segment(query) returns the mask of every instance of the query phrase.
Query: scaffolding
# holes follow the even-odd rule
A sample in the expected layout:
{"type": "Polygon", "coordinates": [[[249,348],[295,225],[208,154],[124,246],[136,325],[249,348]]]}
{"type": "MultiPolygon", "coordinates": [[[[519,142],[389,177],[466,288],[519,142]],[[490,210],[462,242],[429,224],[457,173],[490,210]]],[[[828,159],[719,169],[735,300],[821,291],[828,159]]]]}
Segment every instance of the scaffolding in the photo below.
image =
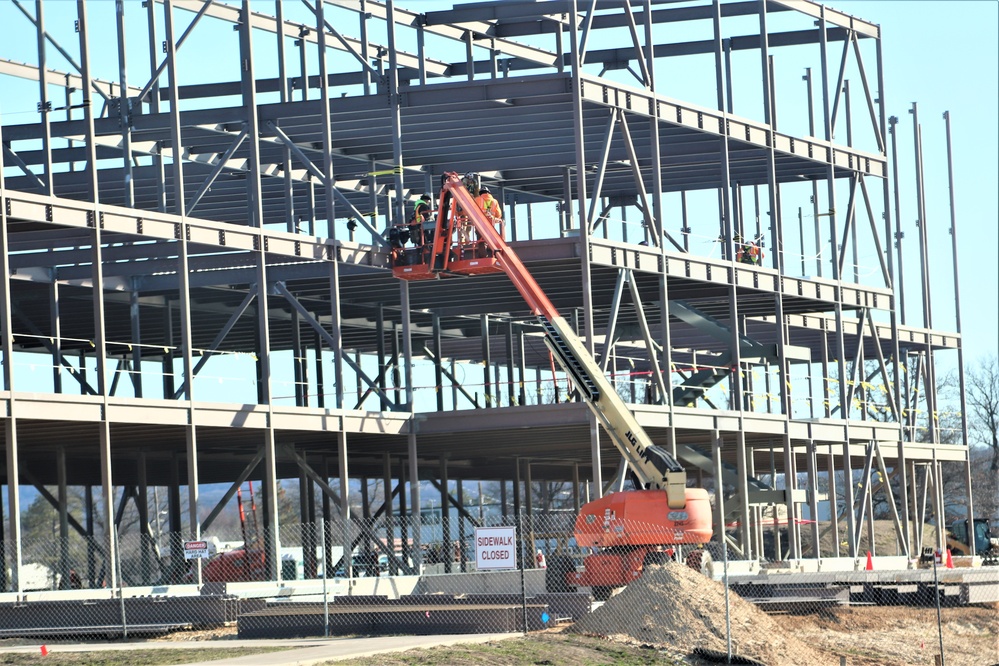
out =
{"type": "MultiPolygon", "coordinates": [[[[67,486],[99,486],[99,523],[114,526],[131,498],[147,534],[149,489],[167,487],[170,529],[198,539],[246,479],[260,479],[272,577],[279,579],[278,481],[299,478],[303,494],[302,523],[356,519],[350,479],[363,479],[363,517],[370,516],[367,478],[384,482],[383,516],[421,514],[421,481],[430,481],[463,520],[477,520],[464,508],[462,481],[502,481],[503,511],[534,508],[531,479],[569,481],[573,505],[623,483],[614,450],[549,360],[538,326],[503,275],[406,283],[392,278],[388,229],[406,221],[413,202],[447,171],[480,173],[506,210],[506,235],[552,300],[569,318],[657,443],[670,448],[714,493],[717,533],[738,522],[732,546],[740,559],[760,558],[770,515],[794,517],[775,538],[785,558],[860,557],[858,542],[872,526],[875,495],[892,507],[899,555],[917,556],[926,519],[945,523],[944,464],[963,468],[968,514],[972,516],[966,410],[946,414],[937,392],[937,354],[956,354],[963,389],[959,307],[955,333],[933,328],[929,261],[957,266],[957,233],[951,200],[952,248],[930,248],[925,228],[903,248],[898,171],[901,120],[887,114],[880,26],[808,1],[625,3],[597,0],[477,3],[421,13],[389,0],[258,1],[152,0],[144,4],[39,2],[0,4],[0,20],[22,31],[0,47],[0,199],[5,430],[5,589],[19,592],[21,485],[56,486],[61,537],[82,529],[65,502],[67,486]],[[216,482],[232,486],[205,521],[199,488],[216,482]],[[834,552],[820,552],[818,516],[832,519],[834,552]]],[[[917,218],[927,219],[921,127],[916,104],[910,107],[917,218]]]]}

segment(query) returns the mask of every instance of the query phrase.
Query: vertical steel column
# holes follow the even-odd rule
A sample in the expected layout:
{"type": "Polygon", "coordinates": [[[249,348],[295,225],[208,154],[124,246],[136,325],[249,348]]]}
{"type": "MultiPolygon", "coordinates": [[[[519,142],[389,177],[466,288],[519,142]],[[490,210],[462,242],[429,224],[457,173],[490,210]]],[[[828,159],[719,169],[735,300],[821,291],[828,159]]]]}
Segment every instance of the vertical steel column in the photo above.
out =
{"type": "MultiPolygon", "coordinates": [[[[391,456],[386,451],[383,455],[383,489],[384,497],[383,504],[387,546],[390,552],[394,555],[395,524],[394,517],[392,493],[392,473],[391,456]]],[[[390,575],[396,575],[398,571],[397,563],[394,557],[390,556],[388,560],[390,575]]]]}
{"type": "MultiPolygon", "coordinates": [[[[513,498],[513,509],[517,527],[518,525],[517,533],[520,538],[523,539],[522,526],[522,514],[521,485],[521,458],[515,458],[514,463],[513,498]]],[[[521,562],[522,566],[526,566],[526,562],[521,562]]]]}
{"type": "Polygon", "coordinates": [[[384,304],[379,301],[376,306],[376,319],[375,323],[376,343],[376,354],[378,366],[378,374],[377,381],[380,392],[380,407],[381,411],[387,411],[389,407],[386,390],[387,389],[386,378],[388,367],[386,362],[385,337],[385,323],[384,304]]]}
{"type": "Polygon", "coordinates": [[[506,403],[510,406],[517,406],[514,388],[514,367],[515,363],[514,352],[514,327],[512,321],[507,321],[507,333],[505,337],[507,360],[506,368],[507,372],[506,384],[508,394],[506,403]]]}
{"type": "MultiPolygon", "coordinates": [[[[832,277],[837,283],[835,309],[837,348],[837,365],[838,369],[840,414],[844,421],[843,463],[844,477],[844,498],[849,510],[848,515],[848,531],[849,557],[857,557],[852,469],[850,457],[849,418],[850,406],[847,399],[846,351],[843,330],[842,297],[842,278],[838,266],[837,231],[834,172],[831,153],[825,157],[827,161],[827,191],[829,202],[830,236],[829,240],[832,263],[832,277]]],[[[820,6],[820,35],[823,105],[824,137],[830,152],[832,144],[832,128],[829,104],[828,55],[827,30],[824,6],[820,6]]]]}
{"type": "Polygon", "coordinates": [[[183,546],[182,542],[184,537],[182,524],[181,511],[179,462],[175,454],[170,457],[169,473],[170,477],[168,491],[168,521],[170,532],[170,581],[175,584],[182,582],[184,571],[183,546]]]}
{"type": "MultiPolygon", "coordinates": [[[[816,254],[815,258],[818,277],[822,277],[822,253],[821,234],[818,201],[818,187],[817,182],[813,177],[811,181],[812,197],[812,208],[814,231],[814,247],[816,254]]],[[[802,78],[806,82],[809,135],[815,137],[814,102],[811,68],[805,68],[806,73],[802,78]]]]}
{"type": "Polygon", "coordinates": [[[297,310],[292,310],[290,318],[291,335],[293,362],[293,375],[296,406],[308,406],[308,388],[306,374],[307,363],[301,335],[300,316],[297,310]]]}
{"type": "MultiPolygon", "coordinates": [[[[268,415],[264,446],[265,450],[265,524],[267,529],[266,554],[269,578],[280,581],[280,528],[278,514],[277,456],[273,421],[271,415],[271,369],[268,294],[266,239],[264,228],[260,174],[259,124],[257,115],[255,69],[252,48],[252,22],[246,19],[239,27],[241,69],[241,89],[247,133],[246,149],[248,154],[247,186],[249,225],[259,231],[256,240],[257,321],[258,359],[261,404],[267,409],[268,415]]],[[[241,12],[245,18],[251,15],[250,0],[243,0],[241,12]]]]}
{"type": "Polygon", "coordinates": [[[126,46],[125,29],[125,0],[116,0],[116,17],[119,81],[119,110],[118,114],[122,139],[124,187],[124,206],[130,208],[134,206],[134,193],[131,145],[131,102],[127,82],[126,46]]]}
{"type": "Polygon", "coordinates": [[[459,547],[458,561],[459,565],[459,571],[463,573],[467,571],[466,543],[465,536],[465,505],[462,478],[457,478],[456,483],[457,517],[458,527],[457,539],[459,547]]]}
{"type": "MultiPolygon", "coordinates": [[[[13,381],[13,339],[11,297],[9,241],[6,206],[0,204],[0,277],[2,284],[0,291],[0,342],[3,359],[2,366],[3,389],[8,392],[6,410],[8,415],[4,420],[7,494],[9,522],[9,530],[0,536],[0,591],[6,591],[8,582],[12,591],[21,593],[21,564],[22,560],[20,487],[19,478],[19,454],[16,399],[13,381]],[[7,581],[6,572],[9,567],[11,571],[11,579],[7,581]]],[[[5,200],[3,151],[0,147],[0,203],[5,200]]],[[[0,499],[0,530],[3,526],[3,507],[0,499]]],[[[2,142],[3,127],[0,122],[0,146],[2,142]]]]}
{"type": "MultiPolygon", "coordinates": [[[[923,314],[923,326],[932,329],[932,305],[927,220],[921,127],[918,118],[917,104],[913,103],[910,112],[913,116],[914,130],[916,188],[917,203],[920,250],[923,314]]],[[[937,409],[937,389],[935,375],[935,363],[932,345],[928,344],[925,351],[926,359],[926,373],[925,392],[928,415],[928,427],[932,442],[939,443],[939,425],[936,419],[937,409]]]]}
{"type": "MultiPolygon", "coordinates": [[[[316,406],[320,408],[325,408],[325,386],[323,370],[323,337],[318,331],[314,331],[314,347],[315,351],[314,362],[314,368],[316,380],[316,406]]],[[[318,313],[313,313],[313,317],[318,321],[320,320],[318,313]]],[[[327,520],[325,524],[329,525],[327,520]]]]}
{"type": "MultiPolygon", "coordinates": [[[[42,133],[41,140],[41,149],[43,153],[43,175],[40,179],[45,188],[45,194],[54,195],[52,163],[52,139],[49,115],[51,108],[51,103],[48,98],[47,83],[48,71],[46,59],[46,34],[44,26],[43,0],[36,0],[36,21],[35,19],[37,46],[39,81],[39,98],[38,109],[42,133]]],[[[83,94],[85,99],[90,99],[90,91],[85,89],[83,94]]]]}
{"type": "Polygon", "coordinates": [[[444,406],[443,367],[442,346],[441,327],[440,316],[436,313],[432,313],[432,340],[434,355],[434,368],[436,404],[437,411],[444,411],[444,406]]]}
{"type": "Polygon", "coordinates": [[[801,536],[798,520],[800,512],[793,495],[797,487],[797,466],[790,435],[784,433],[783,438],[784,468],[785,472],[785,504],[788,520],[788,540],[792,559],[802,558],[801,536]]]}
{"type": "MultiPolygon", "coordinates": [[[[305,38],[308,35],[309,29],[303,25],[299,31],[299,38],[295,40],[294,44],[299,48],[300,83],[301,95],[301,101],[308,101],[309,81],[307,55],[307,42],[305,38]]],[[[316,40],[323,40],[324,36],[320,33],[316,40]]]]}
{"type": "Polygon", "coordinates": [[[747,559],[753,559],[751,534],[750,511],[748,491],[748,485],[745,481],[749,476],[748,472],[746,439],[744,430],[740,428],[736,433],[736,458],[739,480],[737,488],[739,499],[739,511],[741,528],[739,532],[740,547],[747,559]]]}
{"type": "Polygon", "coordinates": [[[483,362],[483,379],[484,407],[490,408],[495,406],[492,396],[492,386],[490,370],[491,366],[491,355],[489,325],[489,314],[482,314],[480,317],[480,334],[481,338],[483,362]]]}
{"type": "Polygon", "coordinates": [[[110,585],[117,584],[116,535],[114,527],[113,486],[111,462],[110,424],[108,420],[108,405],[107,360],[104,313],[103,288],[101,214],[99,204],[96,147],[92,101],[92,80],[90,74],[89,50],[85,0],[78,0],[77,4],[85,132],[85,148],[87,156],[86,177],[88,200],[93,202],[94,209],[89,212],[92,234],[91,262],[92,266],[92,288],[97,384],[98,394],[104,403],[99,431],[100,465],[101,469],[103,521],[106,529],[105,540],[108,556],[107,580],[110,585]]]}
{"type": "Polygon", "coordinates": [[[524,330],[520,329],[518,332],[518,346],[519,358],[518,371],[519,375],[518,388],[518,404],[524,407],[527,403],[526,380],[527,371],[526,360],[526,336],[524,330]]]}
{"type": "Polygon", "coordinates": [[[66,453],[64,446],[58,446],[56,453],[57,488],[59,529],[59,562],[58,571],[61,576],[61,582],[60,589],[66,589],[70,580],[69,571],[70,566],[69,561],[69,522],[66,453]]]}
{"type": "MultiPolygon", "coordinates": [[[[764,114],[770,136],[767,153],[768,204],[770,208],[771,235],[773,267],[782,277],[785,272],[781,208],[779,186],[776,175],[775,158],[776,109],[774,104],[775,96],[773,91],[772,66],[769,54],[769,39],[768,34],[766,0],[758,0],[762,68],[764,88],[764,114]]],[[[789,364],[784,353],[787,342],[787,327],[783,307],[783,280],[777,280],[777,292],[774,297],[777,332],[777,351],[779,370],[778,394],[780,398],[781,406],[780,413],[790,418],[792,414],[791,403],[788,386],[790,382],[789,373],[789,364]]],[[[796,554],[800,554],[800,542],[799,549],[796,554]]]]}
{"type": "Polygon", "coordinates": [[[341,522],[343,555],[345,567],[349,577],[353,575],[352,568],[352,537],[350,528],[351,518],[349,500],[350,496],[349,489],[349,475],[347,441],[347,434],[341,430],[336,432],[339,482],[340,486],[340,496],[339,517],[341,522]]]}
{"type": "Polygon", "coordinates": [[[897,145],[897,131],[898,117],[892,116],[888,119],[889,125],[889,132],[891,136],[891,154],[893,195],[895,218],[895,230],[894,235],[896,252],[898,263],[898,279],[893,284],[899,304],[900,321],[903,326],[906,321],[905,306],[904,269],[902,247],[903,233],[901,227],[897,145]]]}
{"type": "MultiPolygon", "coordinates": [[[[818,468],[817,447],[815,441],[810,439],[807,442],[807,455],[808,499],[810,518],[810,535],[812,546],[812,557],[818,560],[822,558],[818,518],[819,514],[818,501],[818,468]]],[[[831,516],[834,521],[835,516],[831,516]]]]}
{"type": "MultiPolygon", "coordinates": [[[[140,539],[140,554],[141,580],[144,585],[152,584],[152,562],[154,542],[150,530],[148,499],[147,460],[145,451],[140,451],[137,455],[137,485],[138,495],[136,503],[139,521],[140,539]]],[[[158,516],[159,506],[153,506],[158,516]]]]}
{"type": "MultiPolygon", "coordinates": [[[[910,111],[913,118],[916,200],[916,205],[918,217],[917,224],[919,232],[919,243],[920,257],[923,318],[923,327],[932,328],[932,322],[927,235],[926,228],[927,223],[926,216],[921,135],[921,127],[918,120],[918,105],[914,102],[910,111]]],[[[928,396],[930,387],[927,387],[928,396]]]]}
{"type": "MultiPolygon", "coordinates": [[[[53,337],[52,342],[53,390],[57,394],[62,393],[62,371],[63,371],[60,309],[59,286],[57,278],[57,272],[54,268],[50,273],[51,281],[49,287],[50,329],[53,337]]],[[[3,166],[2,153],[0,155],[0,170],[3,166]]]]}
{"type": "MultiPolygon", "coordinates": [[[[395,219],[401,222],[405,220],[405,206],[406,200],[403,179],[403,156],[402,143],[401,100],[399,89],[398,56],[396,46],[394,0],[387,0],[386,7],[386,14],[389,63],[388,81],[389,87],[389,106],[391,110],[393,155],[394,165],[395,205],[395,219]]],[[[411,358],[408,354],[406,358],[407,376],[407,386],[411,386],[411,374],[408,370],[411,364],[411,358]]],[[[406,285],[406,280],[401,282],[406,285]]]]}
{"type": "MultiPolygon", "coordinates": [[[[340,312],[340,264],[335,255],[329,255],[330,283],[330,335],[335,342],[332,349],[333,355],[333,390],[334,406],[338,409],[344,409],[343,348],[342,326],[340,312]]],[[[317,343],[316,348],[316,355],[321,350],[317,343]]]]}
{"type": "MultiPolygon", "coordinates": [[[[859,283],[860,272],[859,271],[859,259],[857,229],[857,213],[853,211],[853,219],[848,222],[850,225],[850,234],[853,265],[853,279],[854,283],[859,283]]],[[[852,148],[852,113],[849,80],[847,79],[843,81],[843,86],[842,90],[844,102],[844,110],[847,140],[847,146],[852,148]]],[[[857,180],[851,178],[851,197],[855,196],[855,191],[858,184],[857,180]]],[[[864,177],[858,174],[858,178],[864,177]]],[[[842,251],[845,253],[845,246],[842,251]]]]}
{"type": "MultiPolygon", "coordinates": [[[[332,561],[332,548],[334,543],[331,537],[332,513],[331,496],[325,491],[321,493],[321,511],[323,523],[322,524],[323,533],[322,542],[324,546],[323,561],[323,570],[328,574],[332,569],[335,562],[332,561]]],[[[328,456],[324,455],[321,462],[322,479],[329,485],[331,480],[328,456]]],[[[344,562],[345,568],[349,563],[349,557],[345,557],[344,562]]]]}
{"type": "MultiPolygon", "coordinates": [[[[728,126],[724,77],[721,30],[721,15],[720,0],[713,0],[712,24],[713,28],[716,95],[717,106],[722,115],[723,126],[718,128],[720,132],[721,172],[722,187],[719,195],[722,230],[724,240],[725,256],[732,264],[728,289],[729,303],[728,313],[731,338],[729,345],[731,373],[730,380],[730,400],[741,412],[744,408],[743,385],[741,374],[741,361],[739,331],[739,319],[735,273],[735,253],[732,208],[732,185],[730,177],[730,159],[728,141],[728,126]]],[[[740,422],[739,431],[743,430],[740,422]]]]}
{"type": "Polygon", "coordinates": [[[451,533],[449,492],[449,481],[446,455],[441,455],[439,465],[439,473],[441,509],[442,541],[442,553],[445,573],[452,573],[453,552],[451,533]]]}
{"type": "MultiPolygon", "coordinates": [[[[961,337],[962,321],[960,303],[959,269],[954,182],[950,112],[946,111],[944,115],[947,152],[948,180],[950,223],[950,234],[952,238],[952,258],[955,304],[955,321],[958,338],[958,371],[961,415],[962,443],[965,447],[969,446],[963,344],[961,337]]],[[[968,504],[967,517],[970,526],[974,516],[971,478],[970,459],[966,459],[965,464],[967,499],[968,504]]],[[[975,555],[974,539],[969,536],[970,554],[975,555]]]]}
{"type": "Polygon", "coordinates": [[[367,66],[370,62],[367,22],[371,15],[366,9],[367,0],[359,0],[360,5],[358,13],[361,45],[360,46],[360,57],[364,61],[365,65],[361,67],[361,71],[363,84],[363,92],[365,96],[371,94],[371,68],[367,66]]]}
{"type": "Polygon", "coordinates": [[[712,455],[715,492],[714,522],[715,524],[714,533],[717,537],[719,543],[724,543],[726,539],[726,531],[724,497],[723,465],[721,456],[723,441],[719,430],[712,430],[712,455]]]}
{"type": "Polygon", "coordinates": [[[199,486],[197,468],[198,458],[197,435],[194,423],[193,364],[191,308],[189,281],[188,230],[187,226],[183,168],[183,150],[179,104],[179,79],[174,32],[172,0],[166,0],[164,7],[170,99],[170,112],[175,214],[181,218],[181,232],[178,237],[178,283],[181,342],[183,357],[183,399],[187,402],[188,424],[185,428],[189,501],[189,535],[196,539],[200,537],[200,521],[198,515],[198,502],[199,486]]]}
{"type": "Polygon", "coordinates": [[[142,354],[140,316],[139,293],[133,280],[129,294],[130,332],[132,349],[131,353],[132,369],[130,376],[134,394],[136,398],[143,398],[142,374],[142,354]]]}
{"type": "MultiPolygon", "coordinates": [[[[589,231],[587,227],[585,205],[587,197],[584,127],[582,107],[582,64],[580,60],[577,6],[574,0],[570,5],[570,53],[572,84],[573,123],[575,144],[576,194],[581,264],[585,343],[588,351],[592,356],[594,352],[594,330],[590,256],[589,249],[589,231]]],[[[567,227],[571,225],[573,205],[571,196],[567,191],[566,196],[567,209],[566,214],[567,227]]]]}
{"type": "MultiPolygon", "coordinates": [[[[157,3],[149,1],[146,5],[147,13],[147,41],[149,68],[151,73],[155,73],[159,64],[159,56],[158,52],[159,40],[157,39],[156,20],[157,3]]],[[[161,149],[163,145],[158,143],[156,152],[152,157],[153,165],[158,176],[157,181],[157,205],[156,210],[160,212],[166,212],[167,208],[165,170],[161,149]]],[[[156,115],[159,111],[159,99],[160,95],[158,77],[154,77],[146,101],[149,105],[149,112],[156,115]]]]}
{"type": "MultiPolygon", "coordinates": [[[[326,38],[327,34],[325,26],[324,1],[316,2],[315,10],[318,41],[318,50],[322,122],[323,164],[323,182],[325,198],[325,208],[327,224],[327,238],[336,238],[335,227],[334,175],[332,149],[331,110],[330,104],[326,38]]],[[[304,75],[304,51],[303,53],[303,77],[304,75]]]]}
{"type": "Polygon", "coordinates": [[[834,447],[831,443],[829,446],[827,462],[827,469],[829,501],[833,547],[833,552],[835,557],[840,557],[839,520],[839,505],[837,492],[836,471],[834,447]]]}
{"type": "Polygon", "coordinates": [[[406,488],[407,478],[405,466],[400,459],[399,478],[399,497],[400,535],[401,540],[400,545],[402,558],[403,570],[408,573],[414,572],[410,569],[410,563],[412,556],[412,550],[409,544],[409,532],[411,519],[407,517],[412,515],[407,509],[406,488]]]}
{"type": "MultiPolygon", "coordinates": [[[[280,0],[275,0],[275,14],[276,22],[275,29],[278,65],[278,85],[281,104],[290,102],[291,98],[288,81],[285,42],[284,3],[280,0]]],[[[300,233],[295,218],[294,199],[294,185],[291,172],[292,168],[292,156],[289,148],[284,147],[282,158],[286,224],[287,231],[293,233],[300,233]]],[[[280,126],[279,120],[275,118],[274,122],[276,126],[280,126]]]]}
{"type": "Polygon", "coordinates": [[[572,488],[573,512],[578,513],[581,505],[580,498],[580,486],[579,463],[572,463],[572,488]]]}

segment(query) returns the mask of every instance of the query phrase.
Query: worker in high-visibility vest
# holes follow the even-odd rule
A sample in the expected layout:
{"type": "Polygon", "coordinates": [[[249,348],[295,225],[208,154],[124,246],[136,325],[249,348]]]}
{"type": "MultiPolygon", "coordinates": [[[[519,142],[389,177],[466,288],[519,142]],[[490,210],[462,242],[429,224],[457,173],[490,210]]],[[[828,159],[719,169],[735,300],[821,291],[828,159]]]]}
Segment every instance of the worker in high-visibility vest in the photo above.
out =
{"type": "Polygon", "coordinates": [[[433,220],[431,219],[432,207],[432,195],[429,193],[423,193],[415,204],[414,212],[409,222],[410,233],[410,237],[414,245],[419,246],[423,244],[432,242],[433,230],[433,220]]]}
{"type": "Polygon", "coordinates": [[[739,233],[733,238],[736,248],[736,262],[753,265],[759,265],[763,256],[761,249],[755,242],[745,242],[739,233]]]}
{"type": "Polygon", "coordinates": [[[492,196],[488,187],[482,186],[479,194],[475,200],[479,207],[486,215],[497,227],[498,232],[503,236],[503,227],[502,210],[499,202],[492,196]]]}

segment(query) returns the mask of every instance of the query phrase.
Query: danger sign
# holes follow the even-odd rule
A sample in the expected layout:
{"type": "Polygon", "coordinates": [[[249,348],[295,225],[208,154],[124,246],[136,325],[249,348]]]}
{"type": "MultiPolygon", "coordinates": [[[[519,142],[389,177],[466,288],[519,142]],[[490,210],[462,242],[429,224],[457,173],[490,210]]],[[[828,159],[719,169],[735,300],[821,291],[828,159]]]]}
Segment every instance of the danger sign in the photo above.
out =
{"type": "Polygon", "coordinates": [[[207,541],[184,541],[184,555],[186,560],[197,559],[207,559],[210,557],[209,544],[207,541]]]}
{"type": "Polygon", "coordinates": [[[475,543],[476,565],[478,570],[497,569],[517,569],[515,527],[509,527],[475,528],[475,543]]]}

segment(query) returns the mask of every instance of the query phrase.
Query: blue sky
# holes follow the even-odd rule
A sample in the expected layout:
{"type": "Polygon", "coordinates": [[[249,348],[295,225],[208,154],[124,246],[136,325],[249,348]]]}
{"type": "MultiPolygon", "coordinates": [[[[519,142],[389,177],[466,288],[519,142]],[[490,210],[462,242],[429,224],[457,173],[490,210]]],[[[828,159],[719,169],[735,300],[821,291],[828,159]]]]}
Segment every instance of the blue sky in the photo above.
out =
{"type": "MultiPolygon", "coordinates": [[[[966,363],[999,351],[999,268],[996,249],[999,244],[999,81],[999,3],[992,0],[913,2],[866,0],[829,3],[834,7],[882,25],[888,112],[900,118],[900,134],[907,141],[900,145],[900,180],[910,197],[902,196],[903,243],[911,247],[917,235],[912,188],[913,155],[911,150],[912,122],[908,112],[911,102],[918,102],[923,133],[925,178],[928,185],[927,214],[935,328],[954,330],[951,248],[943,112],[948,110],[951,116],[962,317],[966,363]]],[[[918,255],[906,252],[907,266],[918,266],[918,255]]],[[[918,297],[918,284],[912,284],[912,296],[918,297]]],[[[907,301],[907,308],[918,307],[918,302],[907,301]]]]}

